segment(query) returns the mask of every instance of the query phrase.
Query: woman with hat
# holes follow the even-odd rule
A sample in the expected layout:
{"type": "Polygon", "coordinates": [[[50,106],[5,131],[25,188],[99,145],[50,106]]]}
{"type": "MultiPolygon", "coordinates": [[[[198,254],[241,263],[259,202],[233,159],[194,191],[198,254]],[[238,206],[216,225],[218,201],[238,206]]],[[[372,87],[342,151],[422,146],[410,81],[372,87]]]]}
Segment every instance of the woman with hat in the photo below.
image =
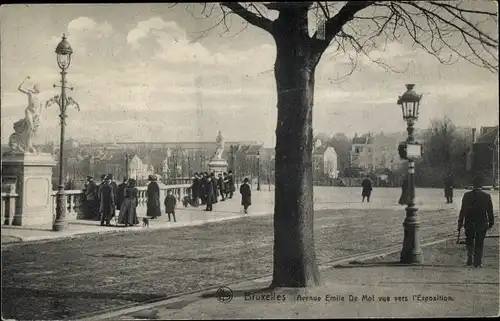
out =
{"type": "Polygon", "coordinates": [[[160,189],[158,184],[156,175],[149,175],[148,179],[150,182],[147,188],[147,216],[153,219],[157,218],[157,217],[161,216],[160,195],[160,189]]]}
{"type": "Polygon", "coordinates": [[[129,179],[129,185],[125,190],[124,195],[124,199],[120,211],[118,218],[118,224],[125,224],[125,226],[139,224],[139,221],[137,217],[137,213],[136,209],[138,202],[138,190],[136,187],[136,183],[135,179],[129,179]]]}
{"type": "Polygon", "coordinates": [[[250,179],[246,178],[245,177],[244,182],[240,187],[240,193],[242,197],[241,204],[244,208],[244,213],[247,214],[248,212],[248,208],[251,204],[251,189],[248,183],[250,179]]]}

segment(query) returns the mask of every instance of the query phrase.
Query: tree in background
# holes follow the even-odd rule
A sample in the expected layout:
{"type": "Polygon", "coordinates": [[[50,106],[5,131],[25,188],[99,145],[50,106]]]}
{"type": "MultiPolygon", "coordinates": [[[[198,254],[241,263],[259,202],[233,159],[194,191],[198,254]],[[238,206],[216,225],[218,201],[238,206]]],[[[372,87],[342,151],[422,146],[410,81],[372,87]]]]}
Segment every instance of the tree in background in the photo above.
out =
{"type": "Polygon", "coordinates": [[[416,177],[418,185],[424,187],[442,187],[444,183],[444,175],[449,172],[453,174],[455,178],[455,184],[462,185],[467,183],[468,175],[466,169],[466,154],[468,146],[465,135],[459,132],[457,128],[449,118],[445,117],[446,118],[438,120],[434,119],[424,136],[424,155],[416,164],[416,177]]]}
{"type": "Polygon", "coordinates": [[[313,131],[312,124],[316,68],[325,50],[332,44],[336,49],[336,53],[347,56],[353,63],[352,73],[359,55],[364,55],[374,63],[385,64],[381,61],[370,58],[370,50],[390,41],[408,41],[425,50],[443,63],[450,63],[456,58],[462,58],[478,66],[497,72],[498,68],[497,45],[497,3],[491,2],[384,1],[347,1],[343,2],[301,2],[291,3],[283,2],[249,3],[227,2],[201,4],[201,16],[206,17],[220,12],[220,24],[228,26],[226,18],[231,15],[237,15],[250,24],[268,32],[274,39],[277,50],[274,69],[277,94],[276,162],[275,167],[274,251],[272,287],[305,287],[319,284],[319,274],[314,247],[313,220],[314,222],[312,167],[313,131]],[[318,26],[316,31],[310,35],[309,26],[311,16],[315,19],[318,26]],[[266,9],[277,13],[277,18],[271,19],[266,9]]]}
{"type": "Polygon", "coordinates": [[[331,141],[332,146],[334,147],[338,157],[338,170],[343,171],[350,166],[349,161],[349,153],[352,147],[352,140],[347,137],[344,133],[336,133],[333,137],[331,141]]]}

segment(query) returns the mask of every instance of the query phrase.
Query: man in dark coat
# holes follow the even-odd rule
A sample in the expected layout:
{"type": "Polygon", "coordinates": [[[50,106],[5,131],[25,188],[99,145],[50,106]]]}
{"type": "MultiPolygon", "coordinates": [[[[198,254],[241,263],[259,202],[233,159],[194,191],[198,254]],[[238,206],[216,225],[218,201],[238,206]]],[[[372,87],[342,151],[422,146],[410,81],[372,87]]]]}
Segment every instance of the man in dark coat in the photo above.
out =
{"type": "Polygon", "coordinates": [[[210,180],[211,180],[214,192],[215,200],[214,198],[214,203],[218,203],[218,182],[216,178],[215,179],[215,174],[213,171],[210,175],[210,180]]]}
{"type": "Polygon", "coordinates": [[[240,187],[240,193],[242,197],[241,204],[244,208],[244,213],[247,214],[248,207],[251,205],[251,189],[248,183],[248,178],[246,178],[245,177],[244,182],[240,187]]]}
{"type": "Polygon", "coordinates": [[[114,193],[115,199],[116,201],[117,196],[118,186],[116,182],[114,181],[113,176],[112,174],[108,174],[106,178],[110,180],[110,183],[108,183],[112,186],[114,193]]]}
{"type": "Polygon", "coordinates": [[[458,221],[458,231],[460,231],[463,226],[465,228],[467,256],[467,266],[474,265],[474,267],[481,267],[484,241],[487,230],[494,226],[493,206],[491,196],[482,190],[482,176],[476,176],[474,180],[474,189],[464,194],[458,221]]]}
{"type": "Polygon", "coordinates": [[[207,179],[204,173],[200,173],[199,186],[199,196],[201,201],[201,205],[202,205],[206,204],[206,187],[207,179]]]}
{"type": "Polygon", "coordinates": [[[217,184],[219,192],[221,196],[221,201],[225,201],[225,196],[224,181],[222,175],[223,174],[219,174],[217,184]]]}
{"type": "Polygon", "coordinates": [[[200,181],[199,183],[198,173],[194,173],[194,176],[191,188],[192,198],[192,202],[193,206],[198,207],[199,205],[199,187],[200,181]]]}
{"type": "Polygon", "coordinates": [[[366,176],[366,178],[362,181],[361,186],[362,184],[362,202],[364,202],[366,196],[367,199],[367,202],[370,202],[370,198],[372,190],[372,183],[368,176],[366,176]]]}
{"type": "Polygon", "coordinates": [[[104,221],[106,224],[106,226],[110,226],[110,221],[115,215],[115,202],[113,188],[110,183],[112,182],[108,177],[99,187],[100,210],[101,220],[101,226],[104,226],[104,221]]]}
{"type": "Polygon", "coordinates": [[[85,193],[85,207],[86,209],[85,218],[89,219],[93,218],[99,213],[98,210],[99,210],[97,192],[98,194],[98,189],[96,184],[92,176],[87,176],[87,179],[85,193]]]}
{"type": "Polygon", "coordinates": [[[106,183],[106,179],[107,175],[106,174],[102,174],[100,177],[101,181],[98,185],[97,183],[96,202],[97,213],[96,219],[100,219],[101,216],[99,211],[101,202],[100,198],[101,192],[101,186],[105,185],[106,183]]]}
{"type": "Polygon", "coordinates": [[[447,173],[447,174],[444,180],[444,194],[445,192],[446,203],[453,203],[453,196],[454,180],[453,176],[451,173],[447,173]]]}
{"type": "Polygon", "coordinates": [[[123,203],[123,201],[125,197],[125,190],[128,185],[128,178],[124,176],[123,181],[117,188],[117,192],[116,205],[117,210],[120,210],[123,203]]]}
{"type": "Polygon", "coordinates": [[[214,188],[212,181],[208,176],[206,179],[205,187],[206,201],[206,207],[205,211],[212,211],[213,209],[213,203],[215,203],[215,199],[214,188]]]}
{"type": "Polygon", "coordinates": [[[155,220],[157,217],[161,216],[160,195],[160,189],[157,180],[156,175],[149,175],[148,179],[150,182],[147,187],[147,192],[146,190],[147,198],[147,212],[146,216],[150,217],[155,220]]]}
{"type": "Polygon", "coordinates": [[[230,171],[228,172],[228,176],[229,194],[229,198],[231,199],[235,190],[235,184],[234,177],[232,171],[230,171]]]}

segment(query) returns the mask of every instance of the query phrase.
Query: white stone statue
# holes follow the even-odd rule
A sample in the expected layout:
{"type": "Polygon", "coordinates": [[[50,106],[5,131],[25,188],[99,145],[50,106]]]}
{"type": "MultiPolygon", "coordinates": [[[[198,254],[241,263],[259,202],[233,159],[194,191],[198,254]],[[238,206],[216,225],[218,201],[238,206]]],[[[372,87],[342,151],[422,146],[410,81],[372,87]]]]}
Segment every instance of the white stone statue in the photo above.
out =
{"type": "Polygon", "coordinates": [[[213,158],[211,158],[215,160],[219,160],[223,159],[222,156],[224,148],[224,139],[222,135],[220,130],[219,129],[218,134],[216,140],[217,146],[216,151],[213,158]]]}
{"type": "Polygon", "coordinates": [[[24,82],[31,77],[27,76],[21,83],[17,89],[28,96],[28,105],[25,110],[25,118],[14,123],[14,132],[10,137],[9,141],[10,153],[37,153],[36,149],[33,145],[33,139],[37,133],[41,120],[41,118],[44,108],[40,93],[39,84],[34,84],[32,88],[27,88],[24,86],[24,82]]]}

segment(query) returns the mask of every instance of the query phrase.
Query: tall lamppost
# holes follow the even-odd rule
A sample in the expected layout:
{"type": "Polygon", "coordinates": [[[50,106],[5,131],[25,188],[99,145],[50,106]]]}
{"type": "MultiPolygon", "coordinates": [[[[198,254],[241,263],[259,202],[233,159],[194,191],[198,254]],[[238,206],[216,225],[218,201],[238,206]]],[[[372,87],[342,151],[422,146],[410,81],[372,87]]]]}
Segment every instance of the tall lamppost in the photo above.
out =
{"type": "Polygon", "coordinates": [[[419,263],[423,261],[420,245],[419,229],[420,225],[417,215],[418,210],[415,206],[415,160],[422,155],[421,145],[415,142],[414,133],[414,124],[418,118],[420,102],[423,94],[417,94],[414,90],[414,84],[406,84],[407,91],[401,96],[400,95],[397,103],[402,109],[403,118],[407,123],[407,128],[408,136],[406,142],[400,143],[399,149],[401,158],[408,160],[408,203],[406,209],[406,217],[403,224],[404,228],[404,235],[403,246],[400,258],[401,263],[419,263]]]}
{"type": "Polygon", "coordinates": [[[52,227],[53,231],[61,231],[65,229],[66,225],[65,219],[66,213],[66,197],[63,180],[64,178],[63,166],[64,156],[64,145],[66,111],[67,107],[74,104],[77,110],[79,110],[79,105],[70,97],[66,97],[66,89],[73,90],[73,87],[66,87],[66,71],[69,67],[71,62],[71,56],[73,51],[64,34],[63,35],[62,40],[57,46],[55,50],[58,65],[61,70],[61,85],[53,85],[54,88],[59,87],[61,88],[61,96],[57,95],[47,101],[46,106],[56,103],[59,107],[60,111],[60,139],[59,164],[58,191],[56,195],[56,218],[52,227]]]}
{"type": "Polygon", "coordinates": [[[257,191],[260,191],[260,151],[257,151],[257,191]]]}

